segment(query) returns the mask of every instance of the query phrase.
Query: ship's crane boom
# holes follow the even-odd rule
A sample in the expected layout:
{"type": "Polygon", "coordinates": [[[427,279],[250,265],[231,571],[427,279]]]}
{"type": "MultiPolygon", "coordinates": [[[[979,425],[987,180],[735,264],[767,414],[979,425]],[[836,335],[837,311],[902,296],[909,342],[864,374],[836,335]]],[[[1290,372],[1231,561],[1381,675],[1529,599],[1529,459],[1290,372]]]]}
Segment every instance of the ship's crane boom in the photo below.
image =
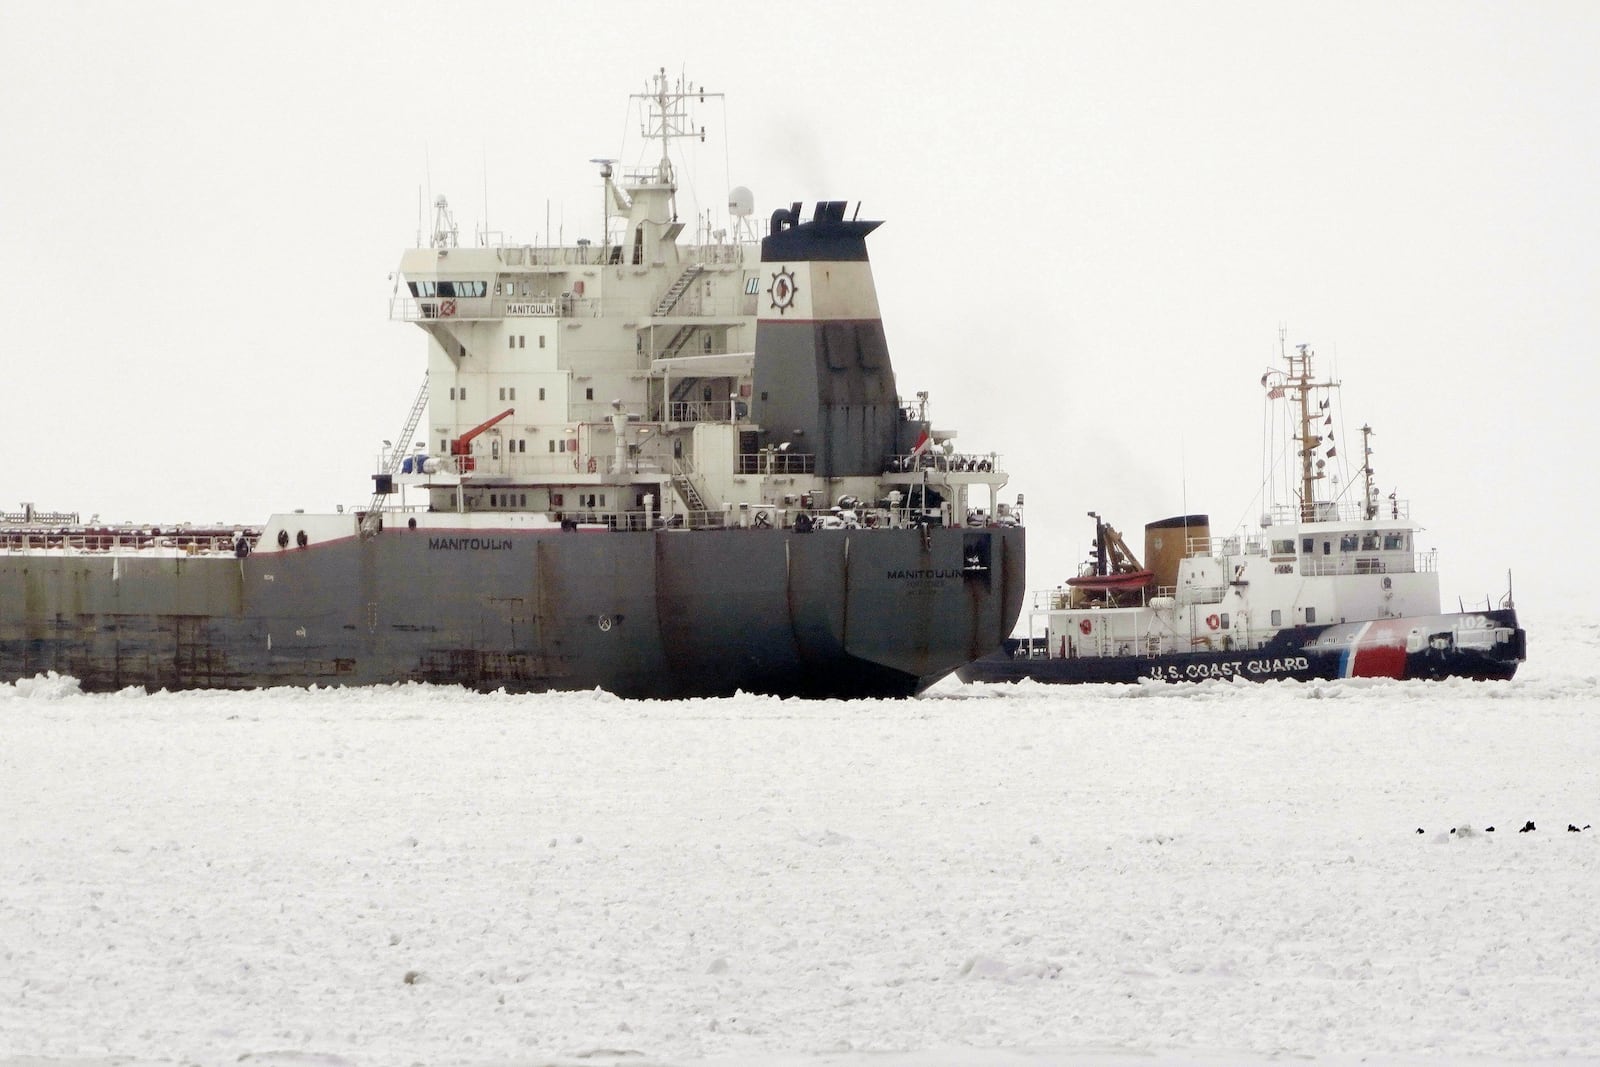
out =
{"type": "Polygon", "coordinates": [[[515,413],[515,408],[504,411],[467,431],[453,440],[450,445],[450,455],[455,458],[458,470],[463,473],[473,470],[476,464],[471,454],[471,442],[478,436],[515,413]]]}

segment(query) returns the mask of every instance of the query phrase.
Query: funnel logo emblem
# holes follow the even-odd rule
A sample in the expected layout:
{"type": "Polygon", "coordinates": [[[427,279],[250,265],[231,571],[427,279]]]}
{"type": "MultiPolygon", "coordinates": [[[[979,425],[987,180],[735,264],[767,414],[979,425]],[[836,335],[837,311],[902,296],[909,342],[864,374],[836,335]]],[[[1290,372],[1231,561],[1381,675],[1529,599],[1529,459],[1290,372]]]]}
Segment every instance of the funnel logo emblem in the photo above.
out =
{"type": "Polygon", "coordinates": [[[785,268],[772,275],[772,282],[767,291],[771,304],[771,308],[779,311],[780,316],[792,307],[798,290],[793,273],[785,268]]]}

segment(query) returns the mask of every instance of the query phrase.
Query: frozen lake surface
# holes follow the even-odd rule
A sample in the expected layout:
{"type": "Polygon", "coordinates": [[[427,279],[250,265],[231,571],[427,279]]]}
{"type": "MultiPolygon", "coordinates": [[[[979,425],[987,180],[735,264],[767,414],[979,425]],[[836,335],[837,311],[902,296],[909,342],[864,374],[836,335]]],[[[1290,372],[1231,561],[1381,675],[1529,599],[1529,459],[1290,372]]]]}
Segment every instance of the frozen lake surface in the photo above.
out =
{"type": "Polygon", "coordinates": [[[345,691],[84,695],[60,678],[0,688],[0,1065],[252,1064],[279,1067],[700,1063],[860,1067],[1211,1064],[1309,1058],[1318,1063],[1600,1061],[1600,623],[1530,618],[1530,662],[1514,683],[1299,683],[1004,689],[945,683],[920,700],[852,703],[739,698],[651,704],[592,694],[508,697],[421,686],[345,691]]]}

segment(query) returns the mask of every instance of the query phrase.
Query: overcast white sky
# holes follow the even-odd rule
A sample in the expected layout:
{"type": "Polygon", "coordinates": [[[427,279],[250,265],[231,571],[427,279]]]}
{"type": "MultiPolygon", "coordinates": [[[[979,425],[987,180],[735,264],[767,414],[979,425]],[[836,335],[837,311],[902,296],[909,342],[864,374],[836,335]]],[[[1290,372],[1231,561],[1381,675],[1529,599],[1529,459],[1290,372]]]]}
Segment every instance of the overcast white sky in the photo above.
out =
{"type": "Polygon", "coordinates": [[[1600,4],[1120,4],[630,4],[602,0],[581,4],[0,5],[0,337],[0,507],[25,501],[114,519],[262,521],[273,510],[364,503],[379,441],[398,433],[425,366],[422,334],[388,320],[389,274],[416,235],[419,190],[449,194],[465,236],[484,218],[520,240],[543,239],[548,215],[567,240],[598,233],[599,184],[590,157],[639,158],[626,98],[661,65],[729,95],[698,115],[712,136],[693,171],[691,195],[718,209],[730,183],[753,188],[760,218],[788,200],[861,199],[863,216],[887,219],[870,244],[901,391],[932,390],[938,424],[959,429],[963,448],[999,450],[1030,505],[1030,585],[1055,585],[1084,553],[1093,508],[1129,532],[1163,516],[1204,510],[1220,533],[1260,512],[1261,372],[1275,353],[1280,322],[1344,380],[1347,424],[1373,423],[1379,483],[1410,499],[1440,557],[1446,600],[1496,591],[1515,567],[1521,606],[1600,595],[1584,536],[1598,518],[1591,472],[1600,286],[1600,4]]]}

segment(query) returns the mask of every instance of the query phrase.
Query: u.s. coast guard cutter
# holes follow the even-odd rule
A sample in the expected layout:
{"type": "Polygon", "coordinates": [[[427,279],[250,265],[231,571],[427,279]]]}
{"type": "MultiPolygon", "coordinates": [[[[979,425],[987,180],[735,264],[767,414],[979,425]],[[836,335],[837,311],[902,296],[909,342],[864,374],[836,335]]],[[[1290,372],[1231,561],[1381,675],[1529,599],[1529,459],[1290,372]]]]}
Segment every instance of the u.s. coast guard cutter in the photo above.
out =
{"type": "Polygon", "coordinates": [[[1100,682],[1307,679],[1352,677],[1509,679],[1525,657],[1525,638],[1508,592],[1501,602],[1478,610],[1443,613],[1434,553],[1418,551],[1409,504],[1394,494],[1382,499],[1372,479],[1370,427],[1362,426],[1360,482],[1346,482],[1344,492],[1329,492],[1337,449],[1330,394],[1339,383],[1315,380],[1312,351],[1303,345],[1261,379],[1271,406],[1280,403],[1293,462],[1273,464],[1289,476],[1288,503],[1270,504],[1259,531],[1212,537],[1207,515],[1182,515],[1146,525],[1143,564],[1118,532],[1097,515],[1091,562],[1061,587],[1036,594],[1027,637],[1009,640],[1003,649],[959,670],[966,681],[1100,682]]]}
{"type": "Polygon", "coordinates": [[[392,314],[427,335],[428,374],[365,511],[277,514],[260,527],[106,526],[26,508],[0,522],[0,674],[6,681],[50,670],[76,676],[86,689],[224,687],[424,681],[516,690],[604,688],[618,694],[663,697],[750,692],[841,696],[910,694],[1002,643],[1023,603],[1024,529],[997,495],[1006,482],[995,455],[964,451],[929,419],[926,394],[903,400],[890,360],[865,243],[876,222],[858,220],[842,201],[779,208],[759,244],[752,233],[750,194],[733,190],[727,229],[699,221],[690,242],[677,211],[672,142],[688,133],[687,104],[707,94],[659,75],[641,100],[660,162],[628,175],[601,163],[607,210],[599,242],[461,245],[443,197],[428,245],[404,252],[392,314]]]}

